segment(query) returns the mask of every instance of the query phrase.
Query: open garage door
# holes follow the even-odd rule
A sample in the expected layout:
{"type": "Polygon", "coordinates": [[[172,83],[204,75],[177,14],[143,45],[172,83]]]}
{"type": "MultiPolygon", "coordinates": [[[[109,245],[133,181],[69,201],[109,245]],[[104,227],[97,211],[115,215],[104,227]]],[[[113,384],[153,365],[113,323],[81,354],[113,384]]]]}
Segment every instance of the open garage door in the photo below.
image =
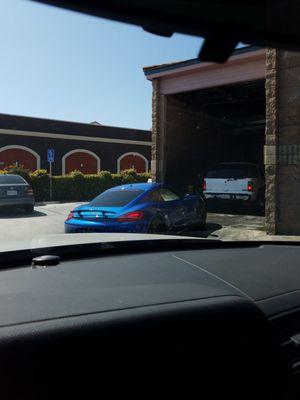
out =
{"type": "Polygon", "coordinates": [[[192,185],[197,187],[201,185],[201,180],[209,167],[213,164],[221,162],[245,162],[263,165],[263,150],[265,142],[265,79],[258,80],[171,95],[166,96],[165,121],[165,130],[163,163],[164,167],[163,176],[165,181],[170,184],[185,187],[192,185]],[[180,175],[181,182],[177,182],[180,175]]]}

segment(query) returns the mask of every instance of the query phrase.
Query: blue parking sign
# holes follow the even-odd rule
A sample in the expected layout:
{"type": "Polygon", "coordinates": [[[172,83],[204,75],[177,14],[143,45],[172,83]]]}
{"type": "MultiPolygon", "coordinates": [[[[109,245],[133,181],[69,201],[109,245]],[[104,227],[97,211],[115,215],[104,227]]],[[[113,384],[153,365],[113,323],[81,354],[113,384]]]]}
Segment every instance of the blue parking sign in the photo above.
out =
{"type": "Polygon", "coordinates": [[[54,149],[48,149],[47,152],[47,158],[48,162],[52,162],[50,163],[54,162],[54,157],[55,153],[54,149]]]}

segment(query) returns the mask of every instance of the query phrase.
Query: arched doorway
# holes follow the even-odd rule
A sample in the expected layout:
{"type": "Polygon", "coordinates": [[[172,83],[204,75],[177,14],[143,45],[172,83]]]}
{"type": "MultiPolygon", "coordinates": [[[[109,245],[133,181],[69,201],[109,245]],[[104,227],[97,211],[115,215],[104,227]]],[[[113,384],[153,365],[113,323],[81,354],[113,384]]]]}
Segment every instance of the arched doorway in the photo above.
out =
{"type": "Polygon", "coordinates": [[[117,161],[117,167],[119,173],[123,170],[130,169],[135,169],[138,173],[147,172],[148,170],[148,160],[142,155],[138,153],[132,152],[130,153],[126,153],[119,157],[117,161]]]}
{"type": "Polygon", "coordinates": [[[33,171],[40,168],[40,156],[36,152],[31,149],[24,146],[14,145],[9,146],[5,146],[0,149],[0,169],[4,169],[4,168],[12,165],[21,166],[28,170],[33,171]]]}
{"type": "Polygon", "coordinates": [[[62,159],[62,171],[63,175],[71,172],[75,170],[81,171],[84,174],[97,174],[100,170],[100,160],[98,156],[94,153],[90,151],[83,149],[77,149],[69,152],[64,155],[62,159]]]}

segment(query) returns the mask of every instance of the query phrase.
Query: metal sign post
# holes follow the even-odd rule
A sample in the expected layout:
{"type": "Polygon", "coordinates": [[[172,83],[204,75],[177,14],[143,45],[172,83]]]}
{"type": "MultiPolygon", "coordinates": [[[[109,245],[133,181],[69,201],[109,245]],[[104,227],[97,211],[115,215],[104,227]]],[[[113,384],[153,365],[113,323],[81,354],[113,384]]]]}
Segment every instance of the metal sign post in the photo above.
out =
{"type": "Polygon", "coordinates": [[[47,152],[47,159],[49,163],[49,194],[50,200],[51,202],[53,197],[52,182],[52,164],[54,161],[54,157],[55,153],[54,149],[48,149],[47,152]]]}
{"type": "Polygon", "coordinates": [[[49,194],[50,200],[51,202],[53,197],[52,194],[52,162],[49,162],[49,194]]]}

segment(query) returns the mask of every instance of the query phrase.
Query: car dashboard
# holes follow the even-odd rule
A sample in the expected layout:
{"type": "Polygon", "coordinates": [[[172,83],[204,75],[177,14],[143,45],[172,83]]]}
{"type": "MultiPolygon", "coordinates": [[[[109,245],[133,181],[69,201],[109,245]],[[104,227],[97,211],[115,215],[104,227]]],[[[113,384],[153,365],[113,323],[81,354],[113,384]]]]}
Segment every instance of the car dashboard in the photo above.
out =
{"type": "Polygon", "coordinates": [[[249,247],[211,249],[211,248],[188,249],[178,245],[174,250],[140,251],[132,254],[101,255],[77,259],[63,259],[59,265],[43,268],[32,268],[29,264],[1,271],[0,292],[0,370],[1,376],[0,399],[74,398],[129,396],[135,398],[174,396],[207,398],[254,399],[296,399],[299,392],[300,372],[300,283],[299,263],[300,247],[294,246],[265,244],[249,247]]]}

